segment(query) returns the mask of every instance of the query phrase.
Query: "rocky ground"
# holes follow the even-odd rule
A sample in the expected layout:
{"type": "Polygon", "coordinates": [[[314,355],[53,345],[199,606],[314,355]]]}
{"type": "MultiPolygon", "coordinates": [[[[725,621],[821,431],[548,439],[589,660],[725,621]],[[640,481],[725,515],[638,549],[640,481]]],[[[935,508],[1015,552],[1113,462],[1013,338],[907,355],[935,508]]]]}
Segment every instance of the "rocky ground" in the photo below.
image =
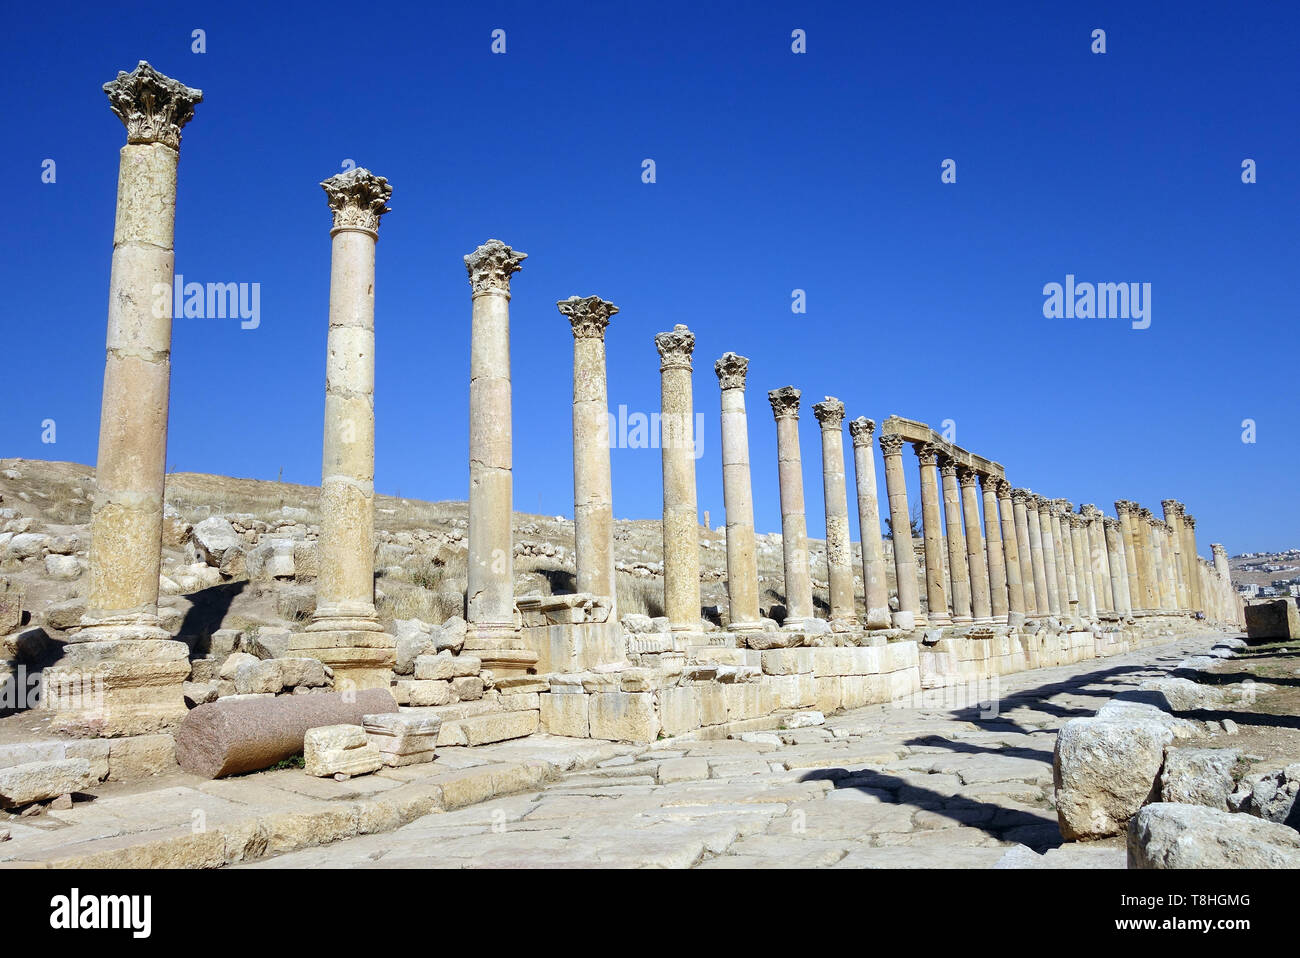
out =
{"type": "MultiPolygon", "coordinates": [[[[740,868],[753,867],[1126,867],[1123,836],[1092,842],[1062,842],[1053,801],[1053,749],[1058,728],[1074,717],[1090,715],[1117,693],[1172,671],[1187,655],[1209,649],[1221,632],[1121,656],[1003,678],[996,715],[973,708],[950,708],[936,698],[905,707],[877,706],[832,716],[822,726],[745,734],[742,740],[671,742],[625,752],[538,790],[446,813],[427,815],[393,832],[357,838],[257,862],[251,867],[433,867],[580,866],[740,868]]],[[[1241,739],[1275,724],[1262,709],[1258,717],[1237,713],[1241,739]]],[[[1219,745],[1237,742],[1220,724],[1205,739],[1219,745]]],[[[1271,748],[1263,761],[1283,762],[1286,753],[1271,748]]],[[[1275,743],[1294,758],[1294,740],[1275,743]]]]}

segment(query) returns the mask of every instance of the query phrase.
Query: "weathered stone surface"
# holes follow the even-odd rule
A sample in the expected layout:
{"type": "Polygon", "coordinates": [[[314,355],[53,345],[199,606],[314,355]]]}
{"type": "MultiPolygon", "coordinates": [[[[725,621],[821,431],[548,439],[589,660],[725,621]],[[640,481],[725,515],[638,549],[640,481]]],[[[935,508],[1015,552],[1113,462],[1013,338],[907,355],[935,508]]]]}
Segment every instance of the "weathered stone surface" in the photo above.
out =
{"type": "Polygon", "coordinates": [[[1300,790],[1300,762],[1284,768],[1249,776],[1242,781],[1240,789],[1229,799],[1229,808],[1234,811],[1242,811],[1270,821],[1284,824],[1300,830],[1300,805],[1297,801],[1297,794],[1300,790]]]}
{"type": "Polygon", "coordinates": [[[1068,839],[1097,838],[1121,833],[1132,815],[1155,796],[1165,748],[1173,739],[1173,733],[1162,725],[1142,720],[1109,720],[1097,718],[1072,719],[1058,732],[1053,769],[1058,818],[1062,836],[1068,839]]]}
{"type": "Polygon", "coordinates": [[[1142,808],[1129,824],[1127,842],[1129,868],[1143,869],[1300,868],[1300,834],[1293,829],[1247,815],[1230,813],[1197,805],[1158,803],[1142,808]]]}
{"type": "Polygon", "coordinates": [[[0,805],[12,807],[53,799],[66,794],[84,791],[98,780],[92,773],[91,763],[85,758],[70,758],[59,760],[32,762],[0,769],[0,805]]]}
{"type": "Polygon", "coordinates": [[[1233,768],[1242,755],[1239,749],[1172,748],[1166,748],[1164,767],[1160,777],[1160,797],[1162,802],[1196,804],[1228,811],[1228,800],[1234,789],[1233,768]]]}
{"type": "Polygon", "coordinates": [[[307,730],[304,737],[304,770],[309,775],[320,777],[367,774],[379,769],[383,763],[378,747],[369,741],[362,726],[349,724],[315,727],[307,730]]]}
{"type": "Polygon", "coordinates": [[[178,763],[187,771],[210,779],[265,768],[302,751],[306,731],[315,727],[339,724],[359,724],[365,715],[397,711],[397,704],[386,689],[366,689],[350,693],[324,693],[301,696],[287,696],[234,702],[223,700],[199,706],[190,711],[176,736],[176,755],[178,763]]]}
{"type": "Polygon", "coordinates": [[[1245,607],[1245,621],[1247,633],[1251,639],[1258,642],[1300,639],[1300,613],[1294,598],[1284,598],[1269,602],[1253,603],[1245,607]]]}
{"type": "Polygon", "coordinates": [[[225,554],[232,549],[243,549],[243,539],[226,518],[218,516],[211,516],[198,523],[193,529],[192,538],[196,558],[212,567],[220,567],[225,554]]]}

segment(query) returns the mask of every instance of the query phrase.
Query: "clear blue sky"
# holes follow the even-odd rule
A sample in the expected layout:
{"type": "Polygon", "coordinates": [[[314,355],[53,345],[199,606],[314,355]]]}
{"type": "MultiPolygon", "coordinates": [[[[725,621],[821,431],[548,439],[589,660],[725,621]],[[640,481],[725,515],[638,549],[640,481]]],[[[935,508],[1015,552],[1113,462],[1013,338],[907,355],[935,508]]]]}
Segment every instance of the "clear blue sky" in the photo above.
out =
{"type": "MultiPolygon", "coordinates": [[[[118,152],[126,137],[99,87],[141,59],[205,93],[182,144],[175,264],[188,280],[261,283],[261,326],[243,331],[236,320],[175,320],[168,464],[180,470],[319,482],[331,216],[319,183],[349,159],[389,178],[395,189],[377,251],[377,490],[433,500],[466,497],[470,294],[461,256],[493,236],[529,253],[512,299],[516,508],[571,516],[571,334],[554,301],[595,292],[622,307],[607,333],[611,405],[649,413],[659,405],[654,333],[685,322],[697,333],[695,402],[706,417],[698,503],[723,522],[715,358],[728,349],[751,357],[748,395],[757,526],[779,529],[775,434],[765,391],[789,383],[805,390],[802,432],[810,534],[823,534],[820,453],[811,402],[836,394],[854,415],[956,421],[958,443],[1004,464],[1013,483],[1079,503],[1182,498],[1196,517],[1203,555],[1219,540],[1232,552],[1300,545],[1300,404],[1296,403],[1300,14],[1290,3],[997,4],[568,4],[276,5],[16,5],[6,14],[7,147],[0,158],[13,203],[1,269],[5,374],[0,455],[95,461],[118,152]],[[1152,283],[1152,326],[1137,331],[1121,320],[1043,318],[1043,286],[1070,273],[1082,281],[1152,283]],[[791,314],[793,289],[807,290],[807,315],[791,314]],[[507,54],[490,53],[492,29],[506,30],[507,54]],[[792,29],[807,30],[807,54],[791,53],[792,29]],[[1258,162],[1258,183],[1241,183],[1242,159],[1258,162]],[[1092,29],[1107,31],[1107,53],[1090,53],[1092,29]],[[939,182],[944,159],[957,161],[957,183],[939,182]],[[57,421],[57,443],[41,443],[43,419],[57,421]],[[656,160],[657,183],[641,182],[642,159],[656,160]],[[1257,421],[1257,443],[1241,442],[1244,418],[1257,421]],[[205,29],[207,53],[191,53],[193,29],[205,29]],[[56,183],[41,183],[43,159],[57,161],[56,183]]],[[[660,516],[659,451],[622,449],[613,454],[616,516],[660,516]]]]}

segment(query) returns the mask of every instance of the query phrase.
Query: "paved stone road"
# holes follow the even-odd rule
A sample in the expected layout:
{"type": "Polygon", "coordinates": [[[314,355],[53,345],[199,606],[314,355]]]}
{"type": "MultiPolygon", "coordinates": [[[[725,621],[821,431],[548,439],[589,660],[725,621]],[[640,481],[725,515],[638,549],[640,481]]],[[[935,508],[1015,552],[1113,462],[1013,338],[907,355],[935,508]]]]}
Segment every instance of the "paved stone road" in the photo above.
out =
{"type": "Polygon", "coordinates": [[[1223,634],[1214,634],[1072,666],[1022,673],[1001,679],[999,707],[995,716],[933,696],[908,708],[876,706],[832,716],[822,727],[749,734],[746,741],[663,742],[649,748],[629,746],[594,769],[573,773],[543,789],[417,820],[397,830],[291,853],[242,867],[704,867],[1075,867],[1124,868],[1123,841],[1062,845],[1052,804],[1052,757],[1056,729],[1071,718],[1091,714],[1114,694],[1176,664],[1191,651],[1206,649],[1223,634]]]}

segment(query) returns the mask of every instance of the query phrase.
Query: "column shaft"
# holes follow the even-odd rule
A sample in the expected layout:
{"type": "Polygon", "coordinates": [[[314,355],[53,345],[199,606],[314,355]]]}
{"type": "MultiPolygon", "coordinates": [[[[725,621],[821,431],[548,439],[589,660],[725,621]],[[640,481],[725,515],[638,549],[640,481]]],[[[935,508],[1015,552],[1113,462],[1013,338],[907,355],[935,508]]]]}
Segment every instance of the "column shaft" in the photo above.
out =
{"type": "Polygon", "coordinates": [[[794,387],[786,386],[768,393],[776,421],[785,585],[787,614],[785,626],[796,629],[804,627],[814,616],[803,489],[801,456],[798,429],[798,409],[801,392],[794,387]]]}
{"type": "Polygon", "coordinates": [[[812,407],[821,427],[824,501],[826,520],[826,547],[831,624],[834,631],[849,631],[857,628],[854,592],[854,582],[842,434],[844,404],[834,397],[827,397],[812,407]]]}
{"type": "Polygon", "coordinates": [[[896,592],[899,610],[897,618],[891,617],[899,627],[909,627],[909,617],[913,626],[928,625],[928,620],[920,614],[919,587],[902,455],[903,437],[896,435],[881,435],[880,442],[885,468],[885,478],[889,507],[891,535],[896,577],[896,592]]]}
{"type": "Polygon", "coordinates": [[[1002,539],[1003,535],[999,514],[997,491],[999,480],[985,474],[980,476],[983,504],[983,512],[985,535],[986,559],[989,575],[990,601],[992,618],[999,623],[1007,623],[1009,610],[1009,587],[1005,551],[1002,539]]]}
{"type": "Polygon", "coordinates": [[[656,346],[661,356],[661,439],[663,478],[663,540],[665,611],[674,632],[700,630],[700,589],[698,531],[699,526],[696,489],[691,356],[694,348],[694,336],[686,326],[678,324],[673,330],[656,335],[656,346]]]}
{"type": "Polygon", "coordinates": [[[966,548],[967,570],[971,599],[971,613],[976,622],[983,624],[992,623],[990,576],[980,524],[979,505],[976,487],[978,476],[972,471],[959,468],[957,480],[959,485],[961,504],[961,513],[964,519],[963,537],[966,548]]]}
{"type": "MultiPolygon", "coordinates": [[[[1027,529],[1022,537],[1011,485],[1004,479],[999,479],[996,485],[1001,518],[1001,526],[1007,584],[1008,624],[1017,628],[1023,624],[1029,609],[1023,572],[1024,566],[1024,555],[1027,551],[1028,540],[1027,529]]],[[[988,522],[988,513],[986,505],[986,525],[988,522]]],[[[1023,507],[1019,511],[1023,516],[1023,507]]]]}
{"type": "Polygon", "coordinates": [[[854,455],[856,487],[860,529],[862,569],[866,618],[865,625],[867,629],[882,629],[890,626],[890,618],[886,570],[881,533],[875,465],[871,441],[875,425],[872,420],[859,417],[849,423],[854,455]]]}
{"type": "Polygon", "coordinates": [[[945,586],[943,547],[943,521],[941,517],[938,478],[938,449],[930,444],[913,444],[919,458],[926,585],[929,623],[934,626],[944,626],[952,623],[945,586]]]}
{"type": "Polygon", "coordinates": [[[760,629],[759,595],[745,392],[748,358],[729,352],[715,362],[715,371],[719,379],[721,392],[721,430],[724,497],[726,516],[727,580],[730,628],[736,631],[752,631],[760,629]]]}

